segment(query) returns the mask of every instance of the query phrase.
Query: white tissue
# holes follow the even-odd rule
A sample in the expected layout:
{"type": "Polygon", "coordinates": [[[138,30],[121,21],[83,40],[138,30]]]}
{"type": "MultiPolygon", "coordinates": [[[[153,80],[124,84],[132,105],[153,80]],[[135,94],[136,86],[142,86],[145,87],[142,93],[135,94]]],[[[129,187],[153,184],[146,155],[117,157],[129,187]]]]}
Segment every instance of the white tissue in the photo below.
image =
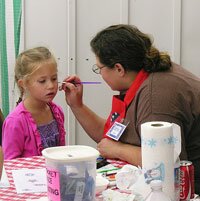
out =
{"type": "Polygon", "coordinates": [[[135,195],[136,195],[137,200],[142,200],[150,193],[150,189],[149,185],[145,183],[144,175],[141,169],[135,166],[127,164],[128,165],[123,166],[123,168],[117,173],[115,177],[116,179],[116,183],[117,187],[121,190],[125,190],[130,192],[135,195]]]}
{"type": "Polygon", "coordinates": [[[106,201],[134,201],[135,197],[135,195],[124,193],[123,193],[109,189],[106,190],[102,192],[103,200],[106,201]]]}
{"type": "Polygon", "coordinates": [[[115,176],[116,182],[117,187],[122,190],[128,190],[130,187],[132,185],[137,181],[140,174],[140,170],[135,166],[131,165],[126,164],[128,165],[123,166],[121,170],[119,170],[115,176]]]}

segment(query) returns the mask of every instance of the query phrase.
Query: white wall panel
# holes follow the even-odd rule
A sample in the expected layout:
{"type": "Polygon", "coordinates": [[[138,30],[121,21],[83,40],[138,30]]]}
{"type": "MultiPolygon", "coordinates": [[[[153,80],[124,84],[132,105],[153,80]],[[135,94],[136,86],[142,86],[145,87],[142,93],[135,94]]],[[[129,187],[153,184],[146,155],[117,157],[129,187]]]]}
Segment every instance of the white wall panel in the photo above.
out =
{"type": "Polygon", "coordinates": [[[150,34],[153,37],[155,46],[159,49],[165,51],[166,51],[171,55],[173,59],[175,58],[174,51],[174,39],[173,41],[174,35],[174,26],[173,26],[176,15],[174,17],[174,1],[178,1],[179,3],[179,0],[148,0],[150,1],[142,0],[130,0],[130,21],[129,19],[130,24],[133,24],[137,26],[140,30],[150,34]]]}
{"type": "Polygon", "coordinates": [[[200,1],[198,0],[183,0],[182,3],[182,42],[181,47],[182,45],[181,52],[181,61],[182,65],[190,70],[197,75],[200,76],[200,11],[199,13],[200,5],[200,1]]]}

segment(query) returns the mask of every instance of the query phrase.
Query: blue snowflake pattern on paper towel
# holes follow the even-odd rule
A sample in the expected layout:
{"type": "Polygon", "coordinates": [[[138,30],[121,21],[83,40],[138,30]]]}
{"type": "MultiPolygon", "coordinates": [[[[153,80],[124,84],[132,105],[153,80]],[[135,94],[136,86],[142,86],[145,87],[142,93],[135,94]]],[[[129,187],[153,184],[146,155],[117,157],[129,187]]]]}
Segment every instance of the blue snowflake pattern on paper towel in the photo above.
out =
{"type": "Polygon", "coordinates": [[[158,146],[169,145],[174,145],[178,143],[178,139],[176,137],[172,136],[169,136],[171,137],[161,139],[157,140],[159,139],[152,138],[148,139],[149,138],[144,139],[146,138],[141,138],[141,140],[142,146],[146,146],[150,148],[153,148],[158,146]]]}
{"type": "Polygon", "coordinates": [[[173,137],[171,135],[168,139],[168,144],[173,144],[173,137]]]}
{"type": "Polygon", "coordinates": [[[153,139],[148,140],[148,147],[149,145],[152,149],[152,147],[156,147],[156,143],[157,143],[155,139],[151,138],[153,139]]]}

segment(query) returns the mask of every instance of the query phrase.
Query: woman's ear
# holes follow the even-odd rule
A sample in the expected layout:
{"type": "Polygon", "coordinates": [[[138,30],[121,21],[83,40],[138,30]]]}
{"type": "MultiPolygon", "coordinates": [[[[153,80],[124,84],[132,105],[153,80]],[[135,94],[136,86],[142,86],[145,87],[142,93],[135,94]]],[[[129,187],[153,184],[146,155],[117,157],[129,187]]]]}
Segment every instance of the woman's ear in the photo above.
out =
{"type": "Polygon", "coordinates": [[[119,63],[116,63],[114,66],[114,67],[119,74],[120,76],[124,76],[125,72],[125,70],[123,66],[119,63]]]}

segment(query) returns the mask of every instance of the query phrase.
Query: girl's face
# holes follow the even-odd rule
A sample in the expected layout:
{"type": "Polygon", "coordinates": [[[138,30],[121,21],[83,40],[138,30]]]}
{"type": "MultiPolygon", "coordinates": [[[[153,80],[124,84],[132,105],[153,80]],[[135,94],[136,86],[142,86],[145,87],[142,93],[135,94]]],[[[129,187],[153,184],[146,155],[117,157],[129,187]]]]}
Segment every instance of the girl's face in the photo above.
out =
{"type": "Polygon", "coordinates": [[[54,97],[56,96],[58,88],[57,71],[57,67],[55,64],[51,63],[44,63],[40,65],[40,66],[37,70],[30,75],[25,85],[25,88],[26,98],[30,98],[33,100],[39,101],[47,103],[53,100],[54,97]]]}

